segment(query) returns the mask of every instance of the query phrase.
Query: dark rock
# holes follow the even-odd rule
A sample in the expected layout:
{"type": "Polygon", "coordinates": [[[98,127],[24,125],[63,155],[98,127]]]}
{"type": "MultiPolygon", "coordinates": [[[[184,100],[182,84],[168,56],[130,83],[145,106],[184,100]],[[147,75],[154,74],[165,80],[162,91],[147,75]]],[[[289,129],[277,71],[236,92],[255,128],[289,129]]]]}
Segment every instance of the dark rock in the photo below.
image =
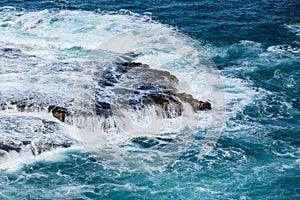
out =
{"type": "Polygon", "coordinates": [[[25,111],[26,105],[26,103],[27,105],[26,100],[21,100],[19,101],[13,101],[9,104],[14,105],[15,105],[18,110],[18,111],[23,112],[25,111]]]}
{"type": "Polygon", "coordinates": [[[0,110],[5,110],[7,107],[7,103],[0,103],[0,110]]]}
{"type": "Polygon", "coordinates": [[[171,138],[152,137],[147,137],[143,136],[145,137],[138,137],[131,139],[131,141],[132,143],[137,145],[142,148],[157,148],[162,147],[166,145],[171,142],[173,142],[173,139],[171,138]]]}
{"type": "MultiPolygon", "coordinates": [[[[37,155],[41,153],[46,151],[51,150],[58,148],[67,148],[71,146],[74,141],[69,138],[65,136],[60,134],[56,134],[60,128],[59,123],[51,120],[43,119],[36,119],[32,120],[31,118],[27,118],[27,120],[25,116],[24,122],[27,121],[26,126],[25,124],[19,127],[17,127],[10,132],[17,132],[23,136],[17,137],[12,136],[12,137],[8,134],[5,140],[0,142],[0,156],[5,156],[7,153],[12,152],[31,151],[33,155],[37,155]],[[33,122],[32,125],[27,123],[30,123],[33,122]]],[[[8,120],[4,122],[9,124],[14,121],[8,120]]],[[[18,121],[24,117],[20,116],[17,120],[18,121]]],[[[13,120],[16,118],[10,118],[13,120]]]]}
{"type": "Polygon", "coordinates": [[[149,65],[141,64],[143,63],[127,62],[123,62],[125,63],[117,64],[115,65],[110,67],[105,71],[103,73],[101,77],[101,79],[99,83],[99,86],[114,86],[116,82],[117,83],[118,83],[120,78],[130,70],[137,67],[144,69],[148,69],[149,67],[149,65]]]}
{"type": "Polygon", "coordinates": [[[26,103],[20,102],[19,103],[18,102],[16,106],[20,112],[24,112],[26,107],[26,103]]]}
{"type": "Polygon", "coordinates": [[[140,89],[145,91],[142,91],[144,92],[137,90],[139,91],[135,91],[134,95],[131,100],[130,98],[129,104],[135,108],[138,108],[143,107],[146,105],[155,105],[161,107],[164,112],[167,118],[170,118],[181,115],[183,110],[184,110],[182,102],[176,97],[175,93],[174,93],[169,90],[145,90],[147,88],[152,88],[150,87],[144,87],[144,86],[140,89]]]}
{"type": "Polygon", "coordinates": [[[183,93],[177,93],[178,98],[185,102],[189,103],[192,107],[195,112],[199,110],[211,110],[212,108],[210,103],[208,102],[199,101],[199,100],[193,98],[193,96],[189,94],[183,93]]]}
{"type": "Polygon", "coordinates": [[[7,108],[11,108],[11,106],[16,106],[17,110],[21,112],[25,112],[25,111],[29,112],[40,111],[44,110],[46,105],[43,103],[38,103],[33,99],[35,98],[24,98],[26,99],[15,100],[10,102],[10,106],[7,106],[7,108]]]}
{"type": "Polygon", "coordinates": [[[212,109],[211,105],[212,104],[208,102],[198,101],[198,106],[199,110],[211,110],[212,109]]]}
{"type": "Polygon", "coordinates": [[[114,84],[112,82],[104,81],[102,82],[102,86],[114,86],[114,84]]]}
{"type": "Polygon", "coordinates": [[[68,148],[73,144],[70,142],[66,142],[66,141],[58,143],[54,141],[38,141],[40,142],[35,142],[35,144],[31,145],[30,148],[33,155],[38,155],[44,152],[49,151],[53,149],[62,148],[68,148]]]}
{"type": "Polygon", "coordinates": [[[1,142],[0,143],[0,150],[2,150],[7,152],[14,151],[19,152],[21,151],[21,147],[15,144],[5,144],[1,142]]]}
{"type": "Polygon", "coordinates": [[[6,152],[8,153],[12,151],[18,152],[18,153],[22,151],[23,150],[21,149],[26,147],[30,149],[33,155],[38,155],[49,150],[59,148],[57,147],[64,148],[69,148],[72,144],[72,142],[68,141],[58,142],[60,143],[53,141],[44,141],[34,142],[34,144],[30,141],[21,141],[20,144],[12,143],[5,144],[1,142],[0,143],[0,157],[1,156],[5,155],[1,152],[6,152]]]}
{"type": "Polygon", "coordinates": [[[135,67],[140,67],[146,69],[150,68],[149,67],[149,65],[140,63],[132,62],[123,62],[125,63],[121,63],[121,65],[127,67],[132,67],[130,68],[135,67]]]}
{"type": "Polygon", "coordinates": [[[65,122],[65,117],[69,115],[67,114],[69,114],[67,109],[65,108],[53,105],[52,105],[48,107],[48,112],[52,112],[52,115],[56,118],[63,122],[65,122]]]}
{"type": "Polygon", "coordinates": [[[31,141],[22,141],[22,144],[26,146],[27,145],[31,144],[31,141]]]}
{"type": "Polygon", "coordinates": [[[1,49],[4,51],[2,52],[8,53],[12,53],[10,52],[17,53],[21,53],[21,50],[20,49],[6,48],[1,49]]]}
{"type": "Polygon", "coordinates": [[[110,116],[112,116],[112,112],[111,105],[109,103],[105,102],[98,102],[98,100],[95,104],[96,110],[96,115],[104,116],[106,118],[110,116]]]}
{"type": "Polygon", "coordinates": [[[199,101],[189,94],[183,93],[178,93],[176,87],[179,82],[176,76],[167,71],[154,69],[150,69],[148,65],[136,62],[124,62],[108,68],[103,74],[99,82],[99,90],[95,91],[96,99],[96,114],[107,117],[112,115],[110,104],[103,100],[106,99],[110,99],[117,107],[122,108],[126,107],[125,103],[135,109],[142,109],[146,106],[157,106],[161,108],[163,112],[163,116],[169,118],[180,116],[184,110],[183,102],[189,103],[195,112],[202,110],[207,110],[211,109],[211,104],[208,102],[199,101]],[[109,95],[107,97],[103,94],[109,95]]]}
{"type": "MultiPolygon", "coordinates": [[[[167,71],[154,69],[150,69],[148,65],[137,62],[122,62],[108,67],[102,74],[95,92],[95,108],[96,115],[104,116],[106,118],[113,115],[113,109],[124,108],[142,109],[146,106],[159,106],[164,113],[163,116],[169,118],[180,116],[184,110],[183,103],[189,103],[195,112],[202,110],[209,110],[212,108],[210,103],[195,99],[191,94],[182,93],[178,93],[176,87],[179,81],[176,76],[167,71]],[[113,107],[110,102],[114,103],[113,107]]],[[[48,108],[48,112],[51,112],[53,116],[63,122],[66,122],[66,117],[70,115],[70,114],[67,108],[58,106],[45,103],[39,103],[32,98],[13,101],[9,104],[4,103],[0,104],[0,109],[4,110],[14,106],[21,112],[28,111],[40,111],[48,108]]],[[[84,114],[84,111],[80,112],[76,115],[84,114]]],[[[8,49],[3,51],[12,51],[14,50],[8,49]]]]}

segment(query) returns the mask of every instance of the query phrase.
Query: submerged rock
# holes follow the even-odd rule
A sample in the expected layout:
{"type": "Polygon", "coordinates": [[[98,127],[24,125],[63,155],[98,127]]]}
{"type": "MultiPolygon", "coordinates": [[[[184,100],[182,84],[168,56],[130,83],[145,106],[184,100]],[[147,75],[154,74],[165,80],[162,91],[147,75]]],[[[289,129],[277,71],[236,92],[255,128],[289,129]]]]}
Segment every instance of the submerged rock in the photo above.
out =
{"type": "Polygon", "coordinates": [[[131,141],[132,143],[139,146],[139,147],[146,148],[159,148],[164,146],[173,141],[173,139],[171,138],[152,137],[147,137],[143,136],[144,137],[140,137],[132,138],[131,141]]]}
{"type": "Polygon", "coordinates": [[[37,112],[44,111],[48,110],[48,112],[51,112],[54,117],[63,122],[65,122],[66,117],[70,115],[69,111],[68,110],[71,106],[71,101],[66,103],[67,102],[63,102],[60,104],[66,105],[67,108],[61,106],[57,106],[52,104],[38,101],[36,98],[31,97],[29,98],[22,98],[17,100],[13,100],[9,102],[0,102],[0,110],[15,110],[21,112],[37,112]]]}
{"type": "Polygon", "coordinates": [[[21,148],[19,145],[13,144],[5,144],[2,142],[0,142],[0,150],[7,152],[13,151],[20,152],[21,148]]]}
{"type": "Polygon", "coordinates": [[[11,130],[6,130],[6,136],[0,136],[0,156],[3,156],[8,153],[13,152],[31,151],[33,155],[37,155],[43,152],[59,148],[68,148],[75,142],[69,138],[61,133],[59,123],[57,122],[39,118],[33,118],[26,116],[11,117],[7,117],[2,119],[2,123],[0,126],[0,128],[5,127],[13,123],[19,124],[11,130]]]}
{"type": "Polygon", "coordinates": [[[12,106],[14,106],[16,107],[18,111],[23,112],[27,111],[28,112],[36,112],[44,110],[46,106],[44,103],[39,103],[33,98],[24,98],[26,99],[22,99],[13,101],[12,100],[9,104],[8,103],[6,108],[11,109],[12,109],[12,106]]]}
{"type": "Polygon", "coordinates": [[[37,57],[34,55],[28,55],[21,51],[20,49],[8,47],[3,47],[5,48],[0,48],[0,55],[4,57],[12,59],[22,57],[37,57]]]}
{"type": "Polygon", "coordinates": [[[53,149],[62,148],[67,148],[71,147],[72,143],[71,141],[58,142],[54,141],[22,141],[18,143],[8,143],[6,144],[2,142],[0,142],[0,156],[4,156],[6,152],[7,153],[14,151],[19,153],[20,152],[27,149],[31,151],[33,155],[38,155],[44,152],[49,151],[53,149]]]}

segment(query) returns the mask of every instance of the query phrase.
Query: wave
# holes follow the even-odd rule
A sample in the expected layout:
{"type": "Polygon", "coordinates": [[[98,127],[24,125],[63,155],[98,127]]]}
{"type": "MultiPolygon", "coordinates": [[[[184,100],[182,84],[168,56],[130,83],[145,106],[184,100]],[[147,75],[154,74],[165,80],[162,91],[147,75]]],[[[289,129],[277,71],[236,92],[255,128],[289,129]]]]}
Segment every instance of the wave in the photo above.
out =
{"type": "MultiPolygon", "coordinates": [[[[195,115],[197,121],[192,123],[191,115],[187,113],[186,118],[162,119],[156,117],[150,109],[144,113],[126,112],[121,115],[128,117],[118,120],[124,122],[123,127],[113,134],[107,134],[97,126],[92,128],[94,121],[84,121],[84,127],[67,126],[67,131],[62,124],[45,112],[46,118],[57,123],[58,127],[54,134],[58,137],[47,138],[48,141],[61,141],[62,136],[70,141],[80,141],[89,151],[95,151],[94,146],[103,147],[97,154],[100,160],[110,167],[124,167],[124,171],[133,168],[145,170],[162,169],[174,162],[186,151],[197,136],[205,137],[208,142],[198,141],[198,160],[211,151],[225,125],[225,120],[233,116],[246,105],[250,103],[254,92],[241,80],[226,77],[219,74],[214,68],[214,64],[200,44],[177,31],[173,28],[153,21],[149,16],[144,16],[124,11],[117,12],[59,11],[53,11],[45,10],[37,12],[18,11],[12,8],[7,8],[0,11],[0,32],[1,36],[0,43],[4,46],[0,62],[3,66],[0,72],[1,101],[7,102],[32,96],[38,103],[63,104],[73,100],[73,106],[83,107],[85,103],[90,103],[94,101],[95,81],[95,72],[101,73],[114,63],[127,60],[149,64],[151,68],[169,72],[179,79],[178,91],[191,93],[195,98],[210,101],[213,106],[213,110],[208,112],[200,112],[195,115]],[[163,148],[153,149],[146,149],[132,144],[132,137],[138,144],[144,144],[143,138],[148,138],[147,142],[151,142],[154,136],[162,138],[163,148]],[[177,143],[168,142],[168,138],[173,140],[176,136],[177,143]],[[137,120],[146,115],[141,122],[137,120]],[[136,139],[137,133],[140,138],[136,139]]],[[[20,126],[16,120],[17,111],[4,111],[3,119],[13,119],[4,129],[11,129],[15,126],[20,126]]],[[[22,116],[28,116],[28,127],[35,121],[44,118],[36,112],[30,114],[22,112],[22,116]]],[[[21,137],[16,135],[16,140],[21,142],[21,137]]],[[[32,139],[33,135],[29,131],[28,138],[32,139]]],[[[78,126],[83,124],[74,124],[78,126]]]]}
{"type": "Polygon", "coordinates": [[[300,36],[300,24],[285,24],[285,26],[293,32],[296,33],[297,36],[300,36]]]}

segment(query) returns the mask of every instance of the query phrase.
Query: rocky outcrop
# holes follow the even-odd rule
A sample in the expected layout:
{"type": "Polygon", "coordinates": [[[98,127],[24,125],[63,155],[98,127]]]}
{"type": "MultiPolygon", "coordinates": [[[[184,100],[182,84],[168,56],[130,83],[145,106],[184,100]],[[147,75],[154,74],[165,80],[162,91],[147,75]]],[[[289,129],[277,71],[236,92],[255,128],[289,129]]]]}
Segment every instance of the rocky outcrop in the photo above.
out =
{"type": "Polygon", "coordinates": [[[151,69],[149,65],[133,62],[125,62],[123,63],[119,63],[107,69],[102,75],[98,85],[99,87],[96,91],[96,111],[97,115],[101,115],[106,117],[111,116],[113,107],[131,109],[129,108],[138,109],[142,109],[146,106],[157,106],[163,111],[162,116],[168,118],[172,118],[177,116],[181,116],[184,109],[183,103],[188,103],[192,108],[194,112],[201,110],[210,110],[212,108],[210,103],[195,99],[191,94],[181,93],[177,92],[177,86],[179,82],[178,78],[167,71],[154,69],[151,69]]]}
{"type": "Polygon", "coordinates": [[[60,127],[58,122],[37,118],[32,118],[24,116],[20,116],[16,118],[15,117],[11,118],[8,117],[2,121],[1,127],[7,126],[15,121],[20,125],[11,130],[7,130],[7,136],[1,138],[0,145],[0,156],[4,156],[6,154],[10,152],[14,152],[31,151],[33,155],[37,155],[50,150],[58,148],[68,148],[75,142],[59,132],[60,127]]]}
{"type": "MultiPolygon", "coordinates": [[[[103,72],[95,92],[95,114],[106,118],[113,115],[113,109],[117,108],[138,109],[142,109],[146,106],[158,106],[163,112],[162,116],[169,118],[180,116],[185,109],[183,103],[188,103],[193,109],[196,112],[200,110],[209,110],[212,108],[210,103],[195,99],[191,94],[181,93],[177,91],[177,86],[179,82],[178,78],[167,71],[155,69],[151,69],[149,65],[136,62],[125,62],[114,64],[103,72]]],[[[34,112],[48,110],[56,118],[62,122],[66,122],[67,116],[71,117],[70,110],[72,106],[72,102],[68,102],[69,106],[60,106],[48,103],[41,103],[32,98],[24,98],[26,99],[15,100],[8,103],[5,102],[0,104],[0,110],[11,109],[16,109],[21,112],[34,112]]],[[[7,49],[8,52],[13,50],[7,49]]]]}
{"type": "Polygon", "coordinates": [[[71,141],[58,142],[52,141],[41,141],[37,142],[27,141],[22,141],[18,143],[9,142],[11,143],[6,143],[0,142],[0,156],[2,156],[6,153],[8,153],[14,151],[19,153],[20,152],[27,149],[31,151],[33,155],[38,155],[44,152],[48,151],[52,149],[61,148],[67,148],[71,147],[72,143],[71,141]]]}
{"type": "Polygon", "coordinates": [[[0,56],[5,57],[11,59],[22,57],[26,57],[26,58],[30,57],[28,58],[37,57],[34,55],[30,55],[26,54],[19,49],[15,48],[5,47],[4,48],[0,48],[0,56]]]}
{"type": "Polygon", "coordinates": [[[211,110],[212,108],[211,103],[202,101],[200,100],[195,99],[191,94],[181,93],[176,93],[176,96],[178,96],[178,98],[185,102],[189,103],[192,107],[195,112],[197,112],[199,110],[211,110]]]}
{"type": "Polygon", "coordinates": [[[44,104],[39,103],[35,102],[32,98],[27,98],[29,99],[25,99],[17,101],[13,101],[8,105],[7,105],[10,109],[12,105],[13,106],[17,106],[15,107],[19,110],[17,111],[23,112],[25,111],[30,112],[41,111],[45,109],[46,105],[44,104]]]}
{"type": "MultiPolygon", "coordinates": [[[[151,69],[149,65],[135,62],[123,62],[114,64],[103,72],[98,83],[98,86],[95,91],[95,114],[99,116],[103,117],[109,121],[110,116],[113,116],[114,112],[124,108],[134,110],[143,109],[148,106],[153,106],[157,108],[157,114],[165,118],[172,118],[181,116],[185,109],[186,104],[190,105],[193,111],[197,112],[201,110],[209,110],[213,108],[210,103],[196,99],[190,94],[178,92],[177,88],[179,81],[177,77],[167,71],[155,69],[151,69]]],[[[48,111],[57,119],[62,122],[68,123],[72,123],[72,120],[66,120],[72,118],[72,114],[87,116],[91,116],[93,112],[84,110],[78,113],[72,109],[72,101],[58,105],[52,102],[42,102],[38,101],[34,98],[25,98],[6,102],[0,103],[0,110],[14,109],[20,112],[29,112],[48,111]]],[[[33,140],[34,136],[31,141],[21,140],[18,142],[10,141],[5,143],[0,141],[0,154],[12,151],[20,152],[24,148],[30,149],[34,155],[36,155],[48,150],[59,147],[67,148],[71,146],[72,142],[65,138],[66,140],[58,138],[54,140],[33,140]]],[[[161,138],[149,138],[136,138],[132,141],[138,145],[149,147],[159,145],[164,145],[165,142],[171,142],[161,138]]],[[[35,130],[43,135],[55,133],[52,123],[48,123],[43,122],[42,128],[35,130]]],[[[109,123],[103,125],[104,129],[108,127],[109,123]]],[[[7,49],[7,53],[13,50],[7,49]]],[[[57,122],[52,122],[58,124],[57,122]]]]}
{"type": "Polygon", "coordinates": [[[179,98],[176,95],[175,89],[173,88],[168,88],[164,86],[155,85],[148,83],[150,84],[140,86],[140,87],[135,90],[129,101],[129,104],[135,109],[140,109],[145,107],[143,106],[156,106],[160,107],[163,111],[162,116],[164,116],[168,118],[172,118],[181,115],[184,109],[183,105],[179,98]]]}
{"type": "Polygon", "coordinates": [[[52,105],[48,107],[48,112],[51,112],[53,116],[63,122],[65,122],[66,115],[67,117],[69,114],[68,110],[66,108],[58,106],[52,105]]]}
{"type": "MultiPolygon", "coordinates": [[[[14,109],[20,112],[37,112],[44,111],[48,110],[48,112],[51,112],[53,116],[54,117],[63,122],[65,122],[67,116],[71,116],[67,108],[60,106],[53,105],[49,105],[49,103],[38,102],[35,98],[21,98],[21,99],[8,102],[4,102],[0,103],[0,110],[12,110],[14,109]]],[[[69,109],[72,106],[68,105],[69,109]]],[[[67,103],[70,104],[70,102],[67,103]]]]}

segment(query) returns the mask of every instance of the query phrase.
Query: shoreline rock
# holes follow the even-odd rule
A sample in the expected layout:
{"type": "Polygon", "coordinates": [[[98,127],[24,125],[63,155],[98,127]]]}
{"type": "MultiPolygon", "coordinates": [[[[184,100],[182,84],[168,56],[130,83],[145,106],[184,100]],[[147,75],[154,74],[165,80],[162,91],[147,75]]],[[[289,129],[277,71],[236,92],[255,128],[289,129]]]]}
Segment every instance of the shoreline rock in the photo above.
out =
{"type": "Polygon", "coordinates": [[[96,111],[97,115],[101,115],[107,117],[112,115],[111,108],[112,110],[113,105],[122,108],[142,109],[146,106],[152,105],[160,107],[164,111],[163,116],[170,118],[181,116],[184,111],[183,103],[188,103],[192,108],[194,112],[205,110],[211,110],[212,108],[211,103],[195,99],[191,94],[179,93],[176,88],[179,83],[178,78],[167,71],[154,69],[151,69],[149,65],[133,62],[126,62],[122,63],[118,63],[112,67],[105,70],[98,84],[99,87],[96,92],[96,111]],[[104,92],[112,95],[104,98],[100,95],[104,92]],[[113,96],[115,99],[111,99],[113,96]]]}
{"type": "MultiPolygon", "coordinates": [[[[179,83],[178,78],[167,71],[151,69],[149,65],[135,62],[124,62],[115,64],[112,68],[105,70],[101,77],[95,92],[95,114],[106,119],[113,115],[113,109],[118,108],[123,108],[135,110],[138,109],[143,109],[147,106],[155,106],[159,108],[161,113],[156,113],[165,118],[172,118],[181,116],[185,109],[184,103],[189,104],[194,112],[213,109],[210,103],[196,99],[190,94],[178,92],[176,87],[179,83]]],[[[4,110],[15,109],[20,112],[31,112],[48,111],[55,118],[64,123],[72,123],[72,116],[88,116],[89,112],[85,110],[78,112],[72,110],[72,101],[60,103],[65,106],[61,106],[48,102],[44,102],[40,103],[33,98],[23,99],[0,103],[0,110],[4,110]],[[71,120],[66,120],[68,116],[71,120]]],[[[0,156],[5,152],[15,151],[20,152],[25,146],[29,147],[34,155],[36,155],[48,150],[59,147],[67,148],[71,146],[72,142],[64,141],[60,142],[54,141],[45,141],[41,140],[37,148],[33,140],[31,141],[19,141],[19,143],[11,143],[5,144],[0,141],[0,156]]],[[[106,124],[103,124],[104,128],[110,127],[106,124]]],[[[148,140],[146,137],[141,139],[148,140]]]]}
{"type": "MultiPolygon", "coordinates": [[[[176,86],[179,82],[178,78],[167,71],[154,69],[151,69],[149,65],[136,62],[124,62],[115,64],[112,68],[104,71],[98,84],[99,88],[96,89],[95,94],[95,111],[96,115],[102,116],[106,118],[113,115],[112,109],[114,109],[116,105],[120,107],[125,107],[133,109],[142,109],[146,106],[158,106],[165,112],[164,116],[168,118],[172,118],[177,116],[181,116],[184,111],[183,103],[188,103],[192,108],[194,112],[212,109],[211,103],[195,99],[191,94],[177,92],[176,86]],[[116,99],[111,99],[114,95],[116,99]]],[[[33,98],[24,98],[26,99],[15,100],[8,103],[4,102],[0,104],[0,110],[7,110],[15,108],[20,112],[37,112],[47,110],[56,118],[62,122],[67,122],[66,118],[68,117],[72,118],[71,112],[72,108],[72,102],[70,101],[68,106],[59,106],[54,104],[44,103],[39,103],[33,98]]]]}

